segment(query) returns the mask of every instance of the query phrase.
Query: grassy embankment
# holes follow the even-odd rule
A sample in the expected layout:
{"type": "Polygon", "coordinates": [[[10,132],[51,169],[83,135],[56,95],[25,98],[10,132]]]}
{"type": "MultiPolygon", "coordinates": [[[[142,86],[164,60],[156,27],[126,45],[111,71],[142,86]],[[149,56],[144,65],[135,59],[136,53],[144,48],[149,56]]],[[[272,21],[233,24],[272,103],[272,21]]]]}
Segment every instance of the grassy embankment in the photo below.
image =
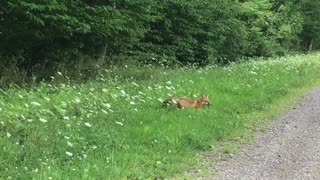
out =
{"type": "MultiPolygon", "coordinates": [[[[189,69],[166,70],[162,69],[143,69],[117,68],[111,71],[104,72],[94,81],[81,84],[67,83],[63,84],[54,82],[50,85],[45,83],[29,88],[12,87],[6,90],[0,90],[0,177],[5,178],[10,177],[14,179],[28,179],[32,177],[38,179],[78,179],[95,178],[99,179],[142,178],[166,177],[182,171],[194,163],[196,153],[218,143],[238,139],[251,130],[256,120],[261,118],[261,114],[275,114],[269,110],[282,106],[279,100],[286,100],[297,90],[309,87],[319,80],[320,68],[320,54],[313,54],[282,58],[277,60],[248,62],[223,68],[189,69]],[[208,94],[214,106],[196,110],[191,109],[177,110],[173,108],[162,108],[160,100],[172,95],[198,97],[202,94],[208,94]]],[[[63,78],[63,74],[57,75],[56,79],[63,78]]]]}

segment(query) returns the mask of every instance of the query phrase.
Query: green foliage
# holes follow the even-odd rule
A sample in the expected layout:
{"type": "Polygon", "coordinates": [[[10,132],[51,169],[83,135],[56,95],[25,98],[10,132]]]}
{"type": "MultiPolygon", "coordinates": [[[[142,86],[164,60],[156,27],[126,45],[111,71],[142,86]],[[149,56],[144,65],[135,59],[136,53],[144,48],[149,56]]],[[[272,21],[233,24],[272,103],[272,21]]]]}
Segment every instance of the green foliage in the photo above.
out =
{"type": "Polygon", "coordinates": [[[285,55],[289,51],[304,49],[319,49],[319,2],[309,0],[299,1],[243,0],[239,1],[227,0],[201,0],[189,1],[185,0],[149,1],[144,0],[140,1],[135,0],[103,1],[79,0],[70,1],[64,0],[8,0],[0,2],[0,67],[6,71],[7,67],[26,73],[30,77],[34,75],[41,79],[48,79],[59,70],[64,69],[77,72],[78,68],[71,68],[85,64],[109,64],[113,63],[122,64],[154,64],[164,66],[182,66],[191,64],[201,66],[212,64],[225,64],[249,57],[263,56],[264,57],[285,55]]]}
{"type": "Polygon", "coordinates": [[[296,12],[296,8],[293,2],[275,2],[268,0],[254,0],[242,3],[242,15],[241,19],[246,23],[247,31],[249,35],[248,38],[248,42],[246,45],[245,55],[250,57],[255,56],[261,56],[268,57],[278,55],[284,55],[286,51],[293,47],[297,45],[298,38],[297,36],[301,31],[301,18],[299,12],[296,12]]]}
{"type": "Polygon", "coordinates": [[[77,64],[83,55],[97,56],[116,55],[125,52],[142,37],[146,30],[143,24],[146,19],[143,15],[147,8],[147,3],[141,2],[134,2],[128,3],[124,2],[111,5],[108,0],[105,4],[97,1],[83,1],[79,0],[71,1],[57,0],[59,1],[32,1],[26,0],[22,1],[10,0],[1,3],[0,11],[2,16],[0,31],[0,54],[3,56],[9,56],[22,55],[24,59],[16,63],[19,67],[32,71],[30,68],[38,67],[37,65],[48,67],[52,66],[56,67],[60,64],[67,63],[71,65],[77,64]]]}
{"type": "MultiPolygon", "coordinates": [[[[279,110],[279,100],[287,99],[294,90],[309,86],[314,80],[319,81],[318,76],[320,68],[319,54],[290,57],[265,61],[253,61],[222,68],[208,67],[201,69],[186,68],[171,70],[160,68],[135,68],[125,67],[101,72],[95,81],[86,83],[60,82],[62,78],[68,78],[62,73],[57,74],[51,83],[43,83],[26,88],[21,88],[14,86],[6,90],[0,90],[0,179],[151,179],[160,178],[164,179],[169,176],[186,171],[186,167],[192,166],[195,161],[195,154],[212,146],[215,152],[218,143],[239,139],[252,130],[252,126],[259,120],[264,122],[269,114],[275,115],[279,110]],[[178,110],[174,107],[164,108],[160,100],[172,96],[198,97],[202,94],[208,94],[213,106],[196,109],[188,109],[178,110]],[[257,118],[258,113],[263,114],[257,118]]],[[[223,150],[226,154],[235,150],[227,143],[223,150]]]]}
{"type": "Polygon", "coordinates": [[[157,12],[157,17],[156,21],[151,23],[151,29],[143,40],[149,45],[151,44],[147,50],[151,49],[156,54],[164,54],[174,56],[176,60],[183,64],[191,64],[206,65],[213,61],[214,62],[224,62],[235,60],[241,56],[241,52],[245,37],[244,27],[236,17],[238,14],[237,3],[230,1],[177,1],[172,0],[168,1],[158,1],[154,11],[157,12]]]}
{"type": "Polygon", "coordinates": [[[274,2],[272,9],[276,14],[277,14],[275,23],[276,23],[277,28],[276,39],[279,44],[284,47],[284,51],[288,51],[299,50],[299,44],[300,40],[299,38],[299,34],[302,30],[303,19],[300,12],[299,11],[299,7],[297,3],[293,1],[281,1],[283,2],[279,1],[278,2],[274,2]]]}

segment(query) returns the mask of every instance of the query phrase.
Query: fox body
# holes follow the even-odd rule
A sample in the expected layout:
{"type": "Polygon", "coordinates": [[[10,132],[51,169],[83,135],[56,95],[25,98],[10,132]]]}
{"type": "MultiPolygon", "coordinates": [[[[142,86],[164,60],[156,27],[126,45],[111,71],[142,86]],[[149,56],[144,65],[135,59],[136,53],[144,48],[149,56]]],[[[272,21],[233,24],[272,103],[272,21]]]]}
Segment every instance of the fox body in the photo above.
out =
{"type": "Polygon", "coordinates": [[[177,104],[178,108],[181,109],[185,107],[198,108],[203,107],[201,106],[206,105],[210,106],[211,104],[208,98],[208,95],[202,95],[200,99],[197,100],[185,97],[175,97],[169,98],[163,101],[163,105],[165,106],[175,104],[177,104]]]}

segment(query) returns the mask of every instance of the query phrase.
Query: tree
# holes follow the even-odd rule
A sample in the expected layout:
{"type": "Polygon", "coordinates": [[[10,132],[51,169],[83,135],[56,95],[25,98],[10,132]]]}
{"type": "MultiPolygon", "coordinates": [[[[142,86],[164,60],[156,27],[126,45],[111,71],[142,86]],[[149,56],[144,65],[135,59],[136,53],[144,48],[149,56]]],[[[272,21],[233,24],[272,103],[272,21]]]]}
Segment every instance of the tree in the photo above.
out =
{"type": "Polygon", "coordinates": [[[302,0],[301,5],[301,11],[303,15],[303,20],[304,20],[302,33],[300,35],[302,43],[302,49],[310,51],[314,49],[320,49],[320,18],[319,20],[320,14],[320,1],[308,0],[302,0]]]}
{"type": "Polygon", "coordinates": [[[166,1],[157,1],[157,6],[153,8],[156,13],[157,19],[151,23],[151,29],[145,36],[144,41],[148,46],[145,51],[152,51],[158,55],[165,54],[174,57],[175,60],[183,64],[193,64],[204,65],[215,62],[220,63],[225,63],[236,60],[241,57],[246,35],[245,28],[237,17],[239,11],[237,7],[239,4],[229,0],[224,1],[218,0],[192,1],[181,1],[170,0],[166,1]]]}

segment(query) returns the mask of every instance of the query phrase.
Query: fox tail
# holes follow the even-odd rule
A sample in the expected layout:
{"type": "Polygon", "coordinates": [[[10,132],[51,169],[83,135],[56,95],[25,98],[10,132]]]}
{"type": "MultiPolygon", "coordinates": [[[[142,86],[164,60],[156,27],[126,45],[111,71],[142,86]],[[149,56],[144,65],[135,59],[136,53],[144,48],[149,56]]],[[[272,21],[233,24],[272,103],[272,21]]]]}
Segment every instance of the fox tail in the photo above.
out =
{"type": "Polygon", "coordinates": [[[173,99],[171,98],[169,99],[167,99],[163,101],[163,106],[165,106],[165,107],[169,105],[176,104],[178,103],[173,99]]]}

